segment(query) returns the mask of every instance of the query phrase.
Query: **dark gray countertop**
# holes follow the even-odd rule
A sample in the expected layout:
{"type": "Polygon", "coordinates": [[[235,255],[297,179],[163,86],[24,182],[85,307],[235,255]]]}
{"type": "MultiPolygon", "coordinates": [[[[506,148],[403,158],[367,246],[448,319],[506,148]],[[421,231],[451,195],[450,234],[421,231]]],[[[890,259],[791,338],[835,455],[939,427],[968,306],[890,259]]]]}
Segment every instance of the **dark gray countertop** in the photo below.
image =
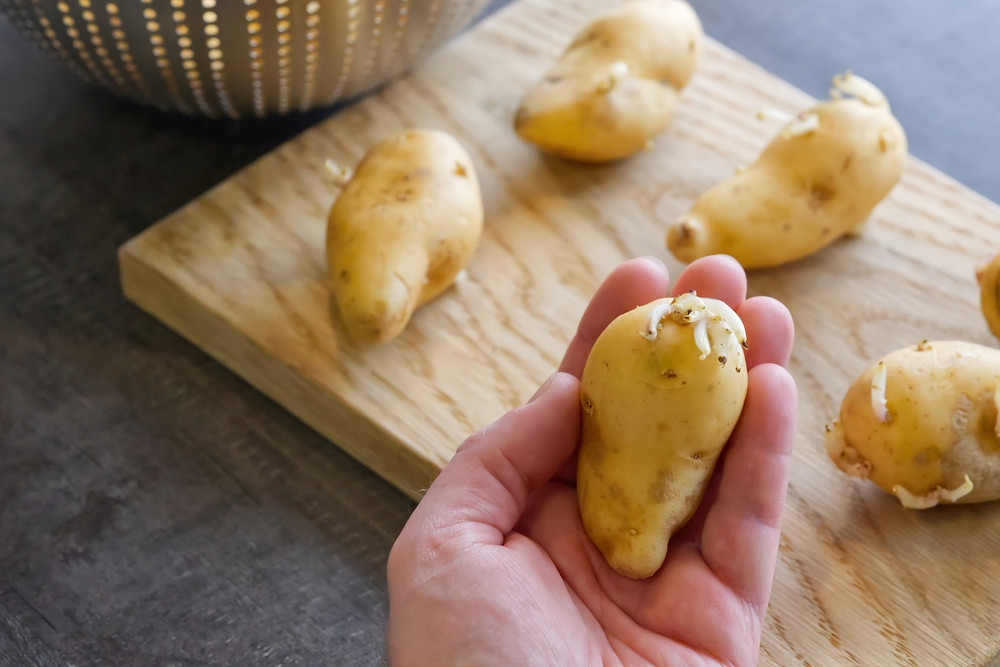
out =
{"type": "MultiPolygon", "coordinates": [[[[282,120],[221,125],[142,110],[87,86],[39,52],[0,18],[0,665],[378,664],[387,609],[384,569],[389,548],[412,508],[410,501],[191,345],[121,299],[115,249],[129,238],[329,113],[317,112],[282,120]]],[[[993,200],[1000,200],[1000,131],[1000,9],[994,1],[820,0],[812,3],[699,0],[695,4],[710,35],[815,95],[825,95],[831,74],[849,67],[883,86],[909,135],[913,153],[993,200]]]]}

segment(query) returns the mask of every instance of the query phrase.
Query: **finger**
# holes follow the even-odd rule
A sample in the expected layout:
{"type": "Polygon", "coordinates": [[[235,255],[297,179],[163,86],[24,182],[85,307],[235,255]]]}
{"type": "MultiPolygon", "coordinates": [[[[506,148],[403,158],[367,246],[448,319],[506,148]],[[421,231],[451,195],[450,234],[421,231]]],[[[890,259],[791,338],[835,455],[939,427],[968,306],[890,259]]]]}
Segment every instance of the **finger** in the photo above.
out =
{"type": "Polygon", "coordinates": [[[526,405],[512,411],[465,441],[431,486],[406,526],[425,534],[440,534],[461,526],[460,534],[474,543],[500,544],[523,513],[530,493],[551,478],[575,449],[579,435],[580,410],[578,379],[564,373],[556,373],[526,405]]]}
{"type": "Polygon", "coordinates": [[[669,276],[665,266],[658,259],[642,257],[628,260],[613,270],[594,294],[581,319],[577,332],[568,347],[560,367],[561,371],[580,377],[588,355],[596,339],[617,316],[634,308],[667,295],[669,276]]]}
{"type": "MultiPolygon", "coordinates": [[[[787,308],[780,302],[769,297],[754,297],[747,300],[739,310],[739,315],[747,330],[747,337],[750,346],[746,354],[748,368],[767,363],[786,365],[792,351],[794,332],[792,317],[787,308]]],[[[671,539],[671,543],[700,543],[705,520],[717,497],[725,461],[724,454],[716,467],[705,494],[695,514],[680,532],[671,539]]]]}
{"type": "Polygon", "coordinates": [[[762,364],[750,370],[747,397],[743,412],[726,451],[718,494],[706,517],[702,534],[702,551],[705,561],[715,574],[763,616],[770,593],[778,547],[780,525],[783,512],[796,425],[797,397],[794,382],[786,370],[776,364],[762,364]]]}
{"type": "Polygon", "coordinates": [[[738,310],[745,300],[747,284],[745,272],[741,265],[733,258],[727,255],[713,255],[695,260],[684,269],[672,291],[674,296],[694,290],[699,296],[721,300],[738,310]]]}
{"type": "MultiPolygon", "coordinates": [[[[746,354],[748,369],[761,364],[771,363],[786,366],[793,347],[794,330],[792,318],[787,308],[780,302],[769,297],[754,297],[747,300],[740,309],[738,313],[746,328],[748,341],[750,346],[746,354]]],[[[700,542],[705,519],[716,499],[724,467],[725,455],[723,455],[715,469],[712,478],[695,514],[680,532],[671,539],[671,543],[700,542]]]]}
{"type": "Polygon", "coordinates": [[[746,354],[747,364],[750,369],[761,364],[771,363],[786,366],[791,355],[794,339],[794,328],[792,316],[788,310],[781,302],[769,297],[753,297],[745,302],[738,310],[738,314],[743,322],[747,332],[748,349],[746,354]]]}

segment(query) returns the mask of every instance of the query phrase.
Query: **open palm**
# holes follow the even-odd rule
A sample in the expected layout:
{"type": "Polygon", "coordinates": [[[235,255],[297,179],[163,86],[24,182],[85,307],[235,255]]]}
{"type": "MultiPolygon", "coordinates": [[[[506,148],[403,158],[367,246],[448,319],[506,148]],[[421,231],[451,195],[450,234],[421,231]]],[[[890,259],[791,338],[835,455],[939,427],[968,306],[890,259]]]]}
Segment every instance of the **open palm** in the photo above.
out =
{"type": "Polygon", "coordinates": [[[746,298],[746,277],[737,262],[725,257],[711,257],[692,263],[680,276],[672,293],[691,291],[728,302],[741,315],[748,332],[749,389],[742,416],[723,454],[708,491],[693,519],[671,540],[665,564],[653,577],[638,582],[613,573],[583,531],[575,490],[575,453],[580,434],[579,378],[593,342],[616,315],[668,293],[667,270],[658,262],[642,259],[628,261],[611,274],[592,299],[559,370],[527,403],[465,441],[420,503],[392,549],[388,570],[390,601],[388,648],[393,665],[450,664],[568,665],[599,664],[751,664],[755,662],[773,576],[795,424],[796,391],[784,367],[792,346],[792,321],[786,309],[771,298],[746,298]]]}

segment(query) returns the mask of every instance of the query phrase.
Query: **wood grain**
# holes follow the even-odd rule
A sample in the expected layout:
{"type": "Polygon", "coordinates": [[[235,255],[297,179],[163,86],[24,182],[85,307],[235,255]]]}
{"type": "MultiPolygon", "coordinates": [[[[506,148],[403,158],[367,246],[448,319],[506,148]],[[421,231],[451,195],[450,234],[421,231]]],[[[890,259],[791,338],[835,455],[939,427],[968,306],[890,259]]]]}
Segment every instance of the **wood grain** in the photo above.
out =
{"type": "MultiPolygon", "coordinates": [[[[558,54],[583,14],[598,14],[614,2],[522,0],[440,52],[424,68],[297,137],[123,246],[120,253],[123,288],[130,299],[174,328],[404,491],[417,498],[465,435],[525,400],[555,366],[591,293],[610,269],[628,256],[656,253],[677,274],[682,267],[663,250],[664,228],[704,189],[754,158],[776,128],[756,122],[753,111],[765,106],[796,110],[811,102],[808,96],[712,41],[671,127],[651,151],[616,165],[586,168],[547,158],[515,138],[509,124],[519,97],[558,54]],[[375,140],[408,125],[448,130],[471,150],[483,187],[488,224],[466,280],[418,312],[407,331],[391,344],[361,349],[345,340],[331,309],[321,252],[326,212],[335,195],[322,161],[353,165],[375,140]]],[[[797,321],[797,340],[791,367],[800,389],[800,424],[775,588],[760,657],[766,664],[977,664],[996,656],[1000,639],[1000,507],[998,503],[909,513],[877,489],[844,477],[826,460],[821,433],[851,380],[876,356],[923,339],[962,338],[993,345],[979,311],[972,267],[986,251],[1000,245],[1000,208],[913,159],[900,184],[874,214],[865,237],[843,241],[799,263],[750,275],[750,291],[785,301],[797,321]]]]}

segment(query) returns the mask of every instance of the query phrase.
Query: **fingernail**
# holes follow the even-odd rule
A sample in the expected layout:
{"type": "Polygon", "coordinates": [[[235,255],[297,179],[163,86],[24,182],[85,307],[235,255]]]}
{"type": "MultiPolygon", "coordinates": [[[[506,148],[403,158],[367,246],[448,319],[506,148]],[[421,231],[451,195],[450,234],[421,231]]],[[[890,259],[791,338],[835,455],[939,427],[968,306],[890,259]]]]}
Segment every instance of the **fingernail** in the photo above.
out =
{"type": "Polygon", "coordinates": [[[529,400],[528,402],[529,404],[533,402],[538,398],[542,396],[547,392],[551,385],[556,374],[554,373],[548,377],[529,400]]]}

